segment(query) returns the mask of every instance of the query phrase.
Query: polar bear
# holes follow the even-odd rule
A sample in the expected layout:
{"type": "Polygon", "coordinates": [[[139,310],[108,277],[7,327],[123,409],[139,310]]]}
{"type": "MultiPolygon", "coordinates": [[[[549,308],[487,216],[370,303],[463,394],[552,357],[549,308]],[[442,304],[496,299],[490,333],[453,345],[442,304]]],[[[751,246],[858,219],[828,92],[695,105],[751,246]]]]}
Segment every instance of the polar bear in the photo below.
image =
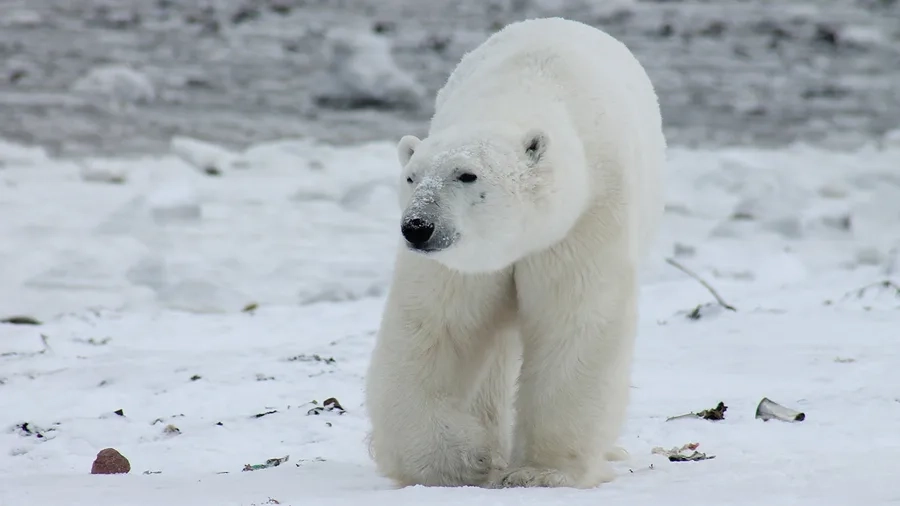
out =
{"type": "Polygon", "coordinates": [[[463,58],[436,97],[435,111],[425,140],[408,135],[399,140],[401,227],[393,277],[366,380],[366,404],[371,423],[370,449],[379,471],[400,485],[513,487],[530,486],[592,488],[615,477],[609,461],[622,450],[615,446],[625,416],[637,316],[638,270],[656,232],[663,208],[662,175],[666,147],[657,97],[645,70],[623,44],[595,27],[553,17],[509,24],[463,58]]]}

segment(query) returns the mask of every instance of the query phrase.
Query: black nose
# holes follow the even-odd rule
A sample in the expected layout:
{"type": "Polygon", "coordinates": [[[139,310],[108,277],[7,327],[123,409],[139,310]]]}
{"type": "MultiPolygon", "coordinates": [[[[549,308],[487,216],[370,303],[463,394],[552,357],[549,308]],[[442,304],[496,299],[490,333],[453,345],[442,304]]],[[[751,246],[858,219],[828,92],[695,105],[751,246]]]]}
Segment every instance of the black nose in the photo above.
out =
{"type": "Polygon", "coordinates": [[[430,239],[434,232],[435,228],[434,224],[425,221],[419,218],[414,218],[405,221],[401,227],[401,231],[404,238],[412,245],[421,245],[425,243],[430,239]]]}

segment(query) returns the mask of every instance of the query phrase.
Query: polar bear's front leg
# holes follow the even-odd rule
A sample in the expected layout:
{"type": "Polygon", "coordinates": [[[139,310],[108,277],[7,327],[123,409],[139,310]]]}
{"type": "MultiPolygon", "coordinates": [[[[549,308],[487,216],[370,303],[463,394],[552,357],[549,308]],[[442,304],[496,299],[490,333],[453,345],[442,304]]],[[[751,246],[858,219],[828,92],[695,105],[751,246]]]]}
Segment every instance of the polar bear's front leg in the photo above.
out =
{"type": "Polygon", "coordinates": [[[513,320],[515,301],[510,272],[475,276],[455,273],[430,260],[408,253],[401,253],[367,377],[366,402],[372,426],[370,438],[372,454],[380,472],[403,486],[416,484],[438,486],[483,485],[496,467],[504,464],[496,435],[488,430],[473,404],[478,388],[488,373],[488,363],[494,357],[499,340],[513,320]]]}
{"type": "Polygon", "coordinates": [[[617,261],[595,249],[588,255],[582,255],[564,244],[516,265],[516,277],[524,350],[516,407],[517,411],[513,458],[510,469],[495,479],[493,486],[531,486],[590,488],[613,479],[613,471],[607,460],[617,450],[614,445],[624,420],[628,396],[630,370],[636,322],[636,291],[634,269],[626,257],[617,261]]]}
{"type": "Polygon", "coordinates": [[[471,405],[471,411],[487,430],[492,444],[501,458],[494,467],[498,469],[505,469],[511,455],[511,441],[514,422],[513,399],[521,362],[521,342],[517,329],[513,328],[500,334],[492,356],[489,360],[486,374],[471,405]]]}

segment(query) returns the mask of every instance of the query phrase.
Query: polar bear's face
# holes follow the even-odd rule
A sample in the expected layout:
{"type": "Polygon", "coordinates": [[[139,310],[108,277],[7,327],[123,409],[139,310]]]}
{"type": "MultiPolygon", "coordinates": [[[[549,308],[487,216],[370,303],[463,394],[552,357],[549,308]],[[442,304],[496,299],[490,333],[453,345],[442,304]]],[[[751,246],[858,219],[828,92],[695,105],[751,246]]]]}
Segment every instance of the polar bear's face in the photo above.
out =
{"type": "Polygon", "coordinates": [[[400,199],[403,210],[400,232],[409,250],[431,257],[451,268],[464,272],[489,272],[503,269],[533,251],[546,247],[562,238],[575,221],[565,216],[581,212],[563,210],[581,205],[578,194],[567,200],[555,181],[566,174],[555,173],[553,147],[544,131],[532,130],[499,137],[495,131],[489,136],[482,134],[432,136],[422,141],[412,135],[403,137],[398,145],[398,155],[402,166],[400,199]]]}

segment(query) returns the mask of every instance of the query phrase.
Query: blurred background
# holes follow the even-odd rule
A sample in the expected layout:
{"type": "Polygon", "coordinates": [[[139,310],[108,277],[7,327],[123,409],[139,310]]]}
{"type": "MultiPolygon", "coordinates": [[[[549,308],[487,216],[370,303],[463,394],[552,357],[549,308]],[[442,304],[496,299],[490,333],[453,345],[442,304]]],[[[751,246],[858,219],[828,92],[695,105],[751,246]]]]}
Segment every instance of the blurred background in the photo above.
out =
{"type": "Polygon", "coordinates": [[[667,134],[672,144],[698,146],[747,144],[770,146],[802,141],[833,147],[857,146],[900,126],[900,0],[711,0],[705,1],[633,0],[1,0],[0,5],[0,137],[45,146],[54,153],[153,152],[166,149],[172,135],[185,135],[240,148],[262,140],[307,136],[338,144],[397,138],[404,133],[423,133],[432,110],[433,95],[462,55],[504,24],[528,17],[561,15],[600,27],[626,43],[646,67],[660,94],[667,134]]]}
{"type": "MultiPolygon", "coordinates": [[[[598,26],[625,42],[645,66],[658,91],[669,145],[667,221],[658,251],[688,257],[699,266],[738,280],[761,265],[746,265],[746,251],[774,262],[751,278],[783,279],[785,268],[803,278],[813,266],[894,265],[900,205],[900,0],[710,1],[638,0],[73,0],[0,0],[0,208],[7,217],[0,222],[0,276],[10,284],[0,292],[0,307],[9,313],[47,314],[86,307],[151,308],[228,312],[249,303],[290,304],[353,300],[385,294],[390,279],[397,220],[395,142],[404,134],[426,135],[435,95],[461,57],[505,24],[532,17],[563,16],[598,26]]],[[[659,265],[649,280],[679,274],[659,265]]]]}

